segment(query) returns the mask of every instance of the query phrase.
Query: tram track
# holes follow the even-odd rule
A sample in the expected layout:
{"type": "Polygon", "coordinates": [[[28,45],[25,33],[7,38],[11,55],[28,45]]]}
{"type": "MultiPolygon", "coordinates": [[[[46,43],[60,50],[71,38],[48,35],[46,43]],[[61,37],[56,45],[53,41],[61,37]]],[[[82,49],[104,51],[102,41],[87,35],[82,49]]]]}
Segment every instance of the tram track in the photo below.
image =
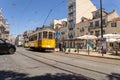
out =
{"type": "MultiPolygon", "coordinates": [[[[59,56],[71,58],[76,59],[81,59],[88,60],[94,62],[104,63],[107,64],[116,65],[120,66],[120,64],[114,63],[108,61],[107,63],[107,61],[105,62],[104,60],[111,60],[111,59],[107,58],[103,58],[105,59],[103,60],[102,61],[90,59],[90,57],[88,55],[89,59],[88,58],[84,58],[84,56],[82,57],[78,57],[79,54],[78,53],[76,57],[75,54],[69,54],[70,55],[75,55],[73,56],[68,56],[68,54],[64,54],[64,53],[61,52],[60,54],[57,52],[52,52],[55,53],[50,55],[58,55],[56,56],[60,55],[59,56]],[[62,53],[62,54],[61,55],[61,53],[62,53]],[[75,57],[74,58],[74,56],[75,56],[75,57]]],[[[120,61],[118,60],[112,60],[113,61],[120,61]]],[[[97,58],[99,59],[99,57],[96,57],[97,58]]],[[[43,52],[42,52],[40,53],[45,53],[43,52]]],[[[85,55],[85,57],[86,57],[86,56],[85,55]]],[[[118,63],[119,63],[120,62],[118,62],[118,63]]],[[[95,58],[95,57],[94,57],[94,58],[95,58]]]]}
{"type": "Polygon", "coordinates": [[[38,57],[46,59],[51,61],[55,61],[54,62],[63,64],[77,68],[85,70],[94,72],[106,75],[110,75],[108,73],[104,73],[104,72],[97,71],[90,69],[78,66],[71,64],[60,61],[54,59],[48,58],[44,56],[41,56],[37,54],[31,54],[37,56],[38,57]]]}
{"type": "MultiPolygon", "coordinates": [[[[17,51],[17,53],[18,53],[28,58],[32,59],[33,60],[37,61],[38,62],[42,63],[48,66],[79,76],[80,76],[86,79],[85,80],[96,80],[92,78],[89,78],[90,77],[84,76],[85,75],[80,74],[71,70],[62,67],[63,68],[60,67],[55,65],[57,65],[57,63],[61,63],[61,64],[68,65],[69,65],[55,60],[49,59],[41,56],[35,55],[34,54],[31,55],[31,54],[27,55],[22,53],[22,52],[19,52],[17,51]],[[48,61],[50,61],[50,62],[46,62],[46,60],[41,60],[39,58],[44,58],[44,59],[47,59],[48,61]],[[52,61],[55,62],[56,62],[51,64],[50,62],[52,61]],[[51,60],[51,61],[50,60],[51,60]]],[[[74,65],[73,67],[75,67],[74,65]]],[[[28,52],[25,52],[28,53],[28,52]]],[[[72,65],[71,65],[72,66],[72,65]]]]}
{"type": "MultiPolygon", "coordinates": [[[[103,60],[104,61],[100,61],[96,60],[98,61],[90,59],[89,59],[82,57],[78,57],[68,56],[68,54],[64,55],[66,54],[60,54],[56,52],[53,52],[55,53],[51,55],[57,55],[65,57],[71,58],[75,59],[73,58],[77,59],[81,59],[88,60],[94,62],[104,63],[107,64],[116,65],[120,66],[120,64],[108,62],[106,62],[103,60]]],[[[72,55],[76,55],[74,54],[69,54],[72,55]]],[[[109,59],[104,59],[107,60],[111,60],[109,59]]],[[[77,56],[79,55],[78,53],[77,56]]],[[[117,61],[119,60],[114,60],[117,61]]],[[[85,55],[85,57],[86,57],[86,56],[85,55]]],[[[88,57],[89,57],[89,56],[88,55],[88,57]]],[[[113,61],[113,60],[112,59],[112,61],[113,61]]]]}
{"type": "MultiPolygon", "coordinates": [[[[81,69],[86,71],[99,74],[107,76],[111,74],[107,73],[104,72],[91,69],[79,66],[68,63],[57,60],[49,58],[43,55],[42,56],[38,54],[36,54],[37,52],[33,54],[33,52],[23,51],[26,53],[30,55],[39,57],[40,58],[45,59],[43,60],[42,61],[35,58],[32,59],[39,61],[37,62],[39,62],[43,63],[55,68],[66,71],[67,72],[74,74],[81,75],[81,73],[80,73],[77,71],[78,72],[71,70],[70,66],[71,67],[75,69],[78,68],[76,69],[81,69]],[[67,69],[62,67],[62,68],[56,64],[63,65],[64,67],[64,65],[69,67],[67,69]],[[51,64],[51,61],[55,63],[51,64]],[[46,62],[47,59],[49,62],[46,62]]],[[[26,56],[26,54],[21,53],[21,54],[26,56]]],[[[29,57],[27,54],[27,57],[31,58],[33,57],[29,57]]],[[[43,54],[42,52],[41,54],[43,54]]],[[[53,54],[52,53],[52,55],[53,55],[53,54]]],[[[70,58],[70,57],[69,56],[69,58],[70,58]]],[[[73,56],[73,58],[74,58],[74,57],[73,56]]],[[[114,77],[114,76],[113,75],[113,77],[114,77]]]]}

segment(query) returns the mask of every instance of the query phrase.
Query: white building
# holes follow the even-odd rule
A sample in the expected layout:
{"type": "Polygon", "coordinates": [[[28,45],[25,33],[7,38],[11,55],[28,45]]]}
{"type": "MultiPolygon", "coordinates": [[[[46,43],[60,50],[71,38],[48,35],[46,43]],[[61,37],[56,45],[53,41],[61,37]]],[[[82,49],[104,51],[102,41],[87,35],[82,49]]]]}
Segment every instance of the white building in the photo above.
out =
{"type": "Polygon", "coordinates": [[[2,10],[0,8],[0,38],[2,38],[8,40],[9,40],[9,32],[10,34],[9,28],[9,24],[6,19],[5,20],[2,14],[2,10]]]}
{"type": "Polygon", "coordinates": [[[3,16],[2,13],[1,8],[0,10],[0,38],[4,38],[4,33],[3,35],[5,28],[5,21],[3,16]]]}
{"type": "Polygon", "coordinates": [[[73,39],[75,34],[75,25],[81,21],[82,20],[82,16],[83,17],[90,19],[92,18],[92,12],[96,10],[97,10],[93,3],[89,0],[68,0],[68,39],[73,39]]]}
{"type": "Polygon", "coordinates": [[[57,26],[57,24],[63,24],[61,23],[65,21],[66,22],[67,22],[67,18],[63,18],[65,19],[53,19],[51,23],[49,24],[55,29],[57,26]]]}
{"type": "Polygon", "coordinates": [[[19,47],[19,46],[23,46],[24,42],[24,38],[22,33],[21,35],[18,35],[15,40],[15,45],[19,47]]]}

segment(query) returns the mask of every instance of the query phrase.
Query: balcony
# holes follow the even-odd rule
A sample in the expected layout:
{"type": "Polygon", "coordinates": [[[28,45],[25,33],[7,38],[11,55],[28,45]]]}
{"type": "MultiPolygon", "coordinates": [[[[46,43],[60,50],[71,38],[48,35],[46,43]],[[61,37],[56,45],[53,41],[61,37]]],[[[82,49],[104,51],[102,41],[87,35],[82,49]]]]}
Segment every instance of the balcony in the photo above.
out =
{"type": "Polygon", "coordinates": [[[73,22],[73,19],[69,19],[69,21],[68,19],[69,23],[73,22]]]}
{"type": "Polygon", "coordinates": [[[69,27],[69,30],[73,30],[72,26],[70,29],[69,27]]]}
{"type": "Polygon", "coordinates": [[[88,29],[95,29],[95,26],[89,26],[88,29]]]}
{"type": "MultiPolygon", "coordinates": [[[[90,26],[89,25],[88,30],[99,29],[101,28],[100,24],[99,26],[90,26]]],[[[103,28],[106,28],[106,25],[104,23],[103,28]]]]}
{"type": "Polygon", "coordinates": [[[66,32],[61,32],[62,35],[66,34],[64,33],[66,32]]]}
{"type": "Polygon", "coordinates": [[[7,31],[4,31],[4,34],[9,34],[11,32],[7,31]]]}
{"type": "Polygon", "coordinates": [[[72,9],[71,12],[70,10],[68,14],[70,15],[73,15],[73,11],[74,12],[72,9]]]}
{"type": "Polygon", "coordinates": [[[4,28],[5,24],[1,21],[0,22],[0,29],[1,27],[4,28]]]}

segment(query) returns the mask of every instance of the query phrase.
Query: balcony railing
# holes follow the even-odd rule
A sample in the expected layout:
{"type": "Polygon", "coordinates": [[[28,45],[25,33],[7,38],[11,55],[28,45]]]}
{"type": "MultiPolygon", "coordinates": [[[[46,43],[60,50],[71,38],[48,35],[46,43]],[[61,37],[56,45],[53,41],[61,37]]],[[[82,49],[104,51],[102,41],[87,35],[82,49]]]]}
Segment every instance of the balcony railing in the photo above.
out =
{"type": "Polygon", "coordinates": [[[4,27],[5,25],[1,20],[0,23],[0,27],[4,27]]]}
{"type": "Polygon", "coordinates": [[[69,30],[73,30],[72,26],[71,28],[70,26],[69,30]]]}
{"type": "MultiPolygon", "coordinates": [[[[98,29],[102,27],[100,26],[89,26],[88,29],[90,30],[94,29],[98,29]]],[[[103,28],[107,27],[105,26],[107,25],[103,25],[103,28]]]]}

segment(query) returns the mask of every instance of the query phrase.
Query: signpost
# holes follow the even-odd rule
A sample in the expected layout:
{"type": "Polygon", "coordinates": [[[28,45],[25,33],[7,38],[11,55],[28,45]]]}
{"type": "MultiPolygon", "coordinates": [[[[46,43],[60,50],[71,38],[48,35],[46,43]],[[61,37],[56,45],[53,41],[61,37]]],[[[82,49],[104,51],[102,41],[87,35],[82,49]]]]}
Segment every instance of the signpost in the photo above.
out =
{"type": "Polygon", "coordinates": [[[57,31],[56,34],[56,47],[60,49],[58,50],[62,49],[59,47],[61,46],[60,43],[61,43],[60,36],[60,32],[57,31]]]}
{"type": "Polygon", "coordinates": [[[56,33],[56,37],[57,39],[60,38],[60,32],[57,31],[56,33]]]}
{"type": "Polygon", "coordinates": [[[102,54],[102,56],[105,56],[103,54],[107,53],[106,52],[106,38],[100,38],[99,41],[98,47],[102,54]]]}

